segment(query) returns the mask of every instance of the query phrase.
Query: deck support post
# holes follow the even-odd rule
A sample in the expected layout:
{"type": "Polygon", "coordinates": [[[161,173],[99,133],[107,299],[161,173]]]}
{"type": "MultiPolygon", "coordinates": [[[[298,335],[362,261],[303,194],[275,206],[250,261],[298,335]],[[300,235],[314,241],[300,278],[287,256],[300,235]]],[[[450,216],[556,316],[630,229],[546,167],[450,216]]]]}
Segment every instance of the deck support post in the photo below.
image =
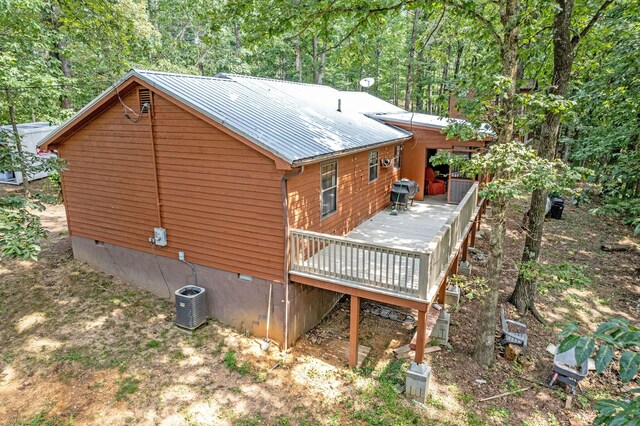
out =
{"type": "Polygon", "coordinates": [[[441,305],[445,304],[446,293],[446,289],[448,285],[448,276],[446,276],[442,282],[438,290],[437,303],[441,305]]]}
{"type": "Polygon", "coordinates": [[[451,270],[450,271],[449,276],[458,274],[458,265],[459,261],[460,253],[458,252],[455,257],[451,266],[451,270]]]}
{"type": "Polygon", "coordinates": [[[351,295],[350,308],[350,322],[349,345],[349,367],[356,367],[358,363],[358,340],[360,316],[360,296],[351,295]]]}
{"type": "Polygon", "coordinates": [[[422,364],[424,357],[424,353],[426,342],[426,319],[427,311],[419,311],[418,310],[416,343],[414,363],[418,364],[422,364]]]}
{"type": "Polygon", "coordinates": [[[469,241],[470,237],[471,236],[467,235],[464,240],[462,245],[461,252],[461,261],[466,263],[468,255],[469,241]]]}
{"type": "Polygon", "coordinates": [[[478,216],[474,222],[472,222],[472,224],[470,236],[470,246],[475,248],[476,244],[476,234],[479,221],[479,214],[478,216]]]}

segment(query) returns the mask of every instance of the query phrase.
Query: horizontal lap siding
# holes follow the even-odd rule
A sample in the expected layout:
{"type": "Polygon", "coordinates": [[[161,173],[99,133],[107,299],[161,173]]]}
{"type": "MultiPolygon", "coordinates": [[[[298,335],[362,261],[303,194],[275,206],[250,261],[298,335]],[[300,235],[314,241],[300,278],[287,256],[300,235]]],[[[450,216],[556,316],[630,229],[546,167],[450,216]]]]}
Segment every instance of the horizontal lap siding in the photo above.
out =
{"type": "MultiPolygon", "coordinates": [[[[337,194],[338,206],[337,212],[323,219],[320,216],[321,209],[320,180],[320,164],[312,164],[306,167],[301,175],[291,179],[288,183],[290,223],[291,228],[303,229],[338,235],[344,235],[368,218],[388,205],[389,201],[391,184],[400,178],[400,171],[394,171],[392,166],[387,168],[379,167],[378,179],[370,183],[368,179],[368,166],[369,150],[338,158],[338,190],[337,194]]],[[[378,148],[379,154],[379,159],[387,158],[392,160],[393,152],[393,146],[378,148]]]]}
{"type": "MultiPolygon", "coordinates": [[[[151,152],[151,141],[148,127],[141,124],[134,124],[124,118],[122,106],[118,103],[89,123],[60,146],[59,153],[66,162],[66,170],[62,175],[69,228],[71,235],[107,242],[145,251],[151,251],[148,239],[157,223],[155,188],[153,181],[153,162],[151,152]]],[[[136,94],[123,98],[126,104],[134,106],[138,103],[136,94]]]]}
{"type": "MultiPolygon", "coordinates": [[[[117,104],[87,125],[61,146],[60,153],[68,162],[68,170],[63,173],[70,232],[75,235],[175,258],[178,251],[184,251],[187,258],[195,263],[275,281],[282,281],[284,238],[280,184],[281,172],[277,171],[273,161],[158,95],[154,95],[154,114],[153,123],[162,224],[167,230],[168,247],[151,247],[148,239],[158,224],[151,138],[147,118],[134,125],[123,117],[122,107],[117,104]]],[[[133,107],[138,103],[136,94],[125,97],[125,103],[133,107]]]]}
{"type": "Polygon", "coordinates": [[[170,243],[168,250],[184,250],[187,256],[205,265],[275,281],[282,281],[284,257],[282,203],[279,189],[281,173],[276,170],[273,161],[159,96],[154,96],[155,113],[154,128],[159,187],[163,223],[167,230],[170,243]]]}

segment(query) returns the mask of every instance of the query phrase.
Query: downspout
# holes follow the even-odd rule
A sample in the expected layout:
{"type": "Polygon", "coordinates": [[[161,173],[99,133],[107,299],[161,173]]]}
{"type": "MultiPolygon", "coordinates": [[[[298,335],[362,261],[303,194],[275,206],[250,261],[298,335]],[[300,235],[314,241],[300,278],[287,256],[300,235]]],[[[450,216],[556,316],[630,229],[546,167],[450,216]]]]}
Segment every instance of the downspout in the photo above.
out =
{"type": "Polygon", "coordinates": [[[302,174],[304,170],[304,165],[293,172],[288,174],[284,174],[281,179],[281,186],[282,200],[284,219],[284,271],[285,299],[285,317],[283,350],[288,350],[289,328],[289,313],[290,309],[289,298],[289,263],[290,259],[289,252],[289,218],[287,181],[302,174]]]}
{"type": "MultiPolygon", "coordinates": [[[[157,159],[156,154],[155,141],[153,124],[152,113],[150,109],[147,112],[148,116],[149,132],[151,144],[151,148],[152,162],[153,166],[156,203],[157,208],[156,209],[158,223],[158,227],[162,228],[161,204],[159,191],[157,159]]],[[[151,91],[151,102],[153,102],[153,95],[151,91]]],[[[144,111],[140,112],[144,114],[144,111]]]]}

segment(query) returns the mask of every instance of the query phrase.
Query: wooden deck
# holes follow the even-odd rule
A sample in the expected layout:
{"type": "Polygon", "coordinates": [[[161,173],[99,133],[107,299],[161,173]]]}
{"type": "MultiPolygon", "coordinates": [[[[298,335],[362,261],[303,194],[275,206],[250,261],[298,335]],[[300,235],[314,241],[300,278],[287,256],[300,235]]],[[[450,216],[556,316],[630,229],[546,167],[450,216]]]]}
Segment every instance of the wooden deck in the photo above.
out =
{"type": "Polygon", "coordinates": [[[343,237],[299,230],[291,230],[291,268],[292,280],[297,276],[327,280],[336,284],[367,289],[371,291],[407,299],[431,302],[438,291],[438,284],[448,269],[468,232],[477,212],[477,183],[469,191],[459,205],[447,204],[445,197],[434,197],[416,203],[407,210],[391,216],[389,208],[379,212],[343,237]]]}
{"type": "Polygon", "coordinates": [[[296,229],[290,229],[290,277],[291,281],[351,295],[350,322],[349,365],[357,366],[359,358],[359,346],[358,335],[360,312],[360,300],[364,298],[417,310],[417,329],[414,340],[415,354],[414,363],[423,363],[425,344],[439,316],[433,306],[434,301],[444,304],[447,276],[456,273],[459,259],[465,260],[469,244],[474,244],[476,231],[485,203],[478,203],[478,184],[474,183],[458,205],[446,204],[444,197],[434,197],[416,203],[406,211],[391,216],[389,208],[379,212],[343,237],[296,229]]]}
{"type": "Polygon", "coordinates": [[[407,210],[399,210],[397,215],[391,215],[391,206],[380,212],[361,224],[348,234],[347,237],[375,244],[385,245],[394,248],[421,251],[429,251],[434,249],[436,244],[436,236],[455,211],[458,206],[454,204],[447,204],[446,194],[439,196],[427,196],[424,201],[417,201],[407,210]]]}

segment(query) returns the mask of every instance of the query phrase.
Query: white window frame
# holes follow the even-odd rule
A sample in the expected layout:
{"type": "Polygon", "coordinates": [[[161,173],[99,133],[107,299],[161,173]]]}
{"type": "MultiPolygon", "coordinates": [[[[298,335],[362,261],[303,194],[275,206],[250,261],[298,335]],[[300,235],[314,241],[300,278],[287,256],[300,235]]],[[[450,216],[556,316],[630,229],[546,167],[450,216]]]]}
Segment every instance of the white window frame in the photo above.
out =
{"type": "Polygon", "coordinates": [[[337,161],[330,161],[332,162],[327,162],[320,165],[320,214],[322,220],[338,212],[338,165],[337,161]],[[329,165],[334,165],[335,181],[335,185],[331,186],[327,188],[323,188],[323,169],[327,166],[331,166],[329,165]],[[324,207],[324,193],[332,190],[335,191],[335,207],[333,210],[326,212],[323,211],[324,207]]]}
{"type": "Polygon", "coordinates": [[[401,169],[401,160],[403,147],[402,143],[394,146],[393,155],[393,170],[396,171],[401,169]]]}
{"type": "Polygon", "coordinates": [[[369,183],[373,182],[377,180],[379,176],[379,154],[378,150],[371,150],[370,152],[369,150],[368,161],[368,178],[369,183]],[[375,176],[376,177],[372,178],[372,170],[375,166],[375,176]],[[375,163],[372,163],[372,156],[375,152],[375,163]]]}

